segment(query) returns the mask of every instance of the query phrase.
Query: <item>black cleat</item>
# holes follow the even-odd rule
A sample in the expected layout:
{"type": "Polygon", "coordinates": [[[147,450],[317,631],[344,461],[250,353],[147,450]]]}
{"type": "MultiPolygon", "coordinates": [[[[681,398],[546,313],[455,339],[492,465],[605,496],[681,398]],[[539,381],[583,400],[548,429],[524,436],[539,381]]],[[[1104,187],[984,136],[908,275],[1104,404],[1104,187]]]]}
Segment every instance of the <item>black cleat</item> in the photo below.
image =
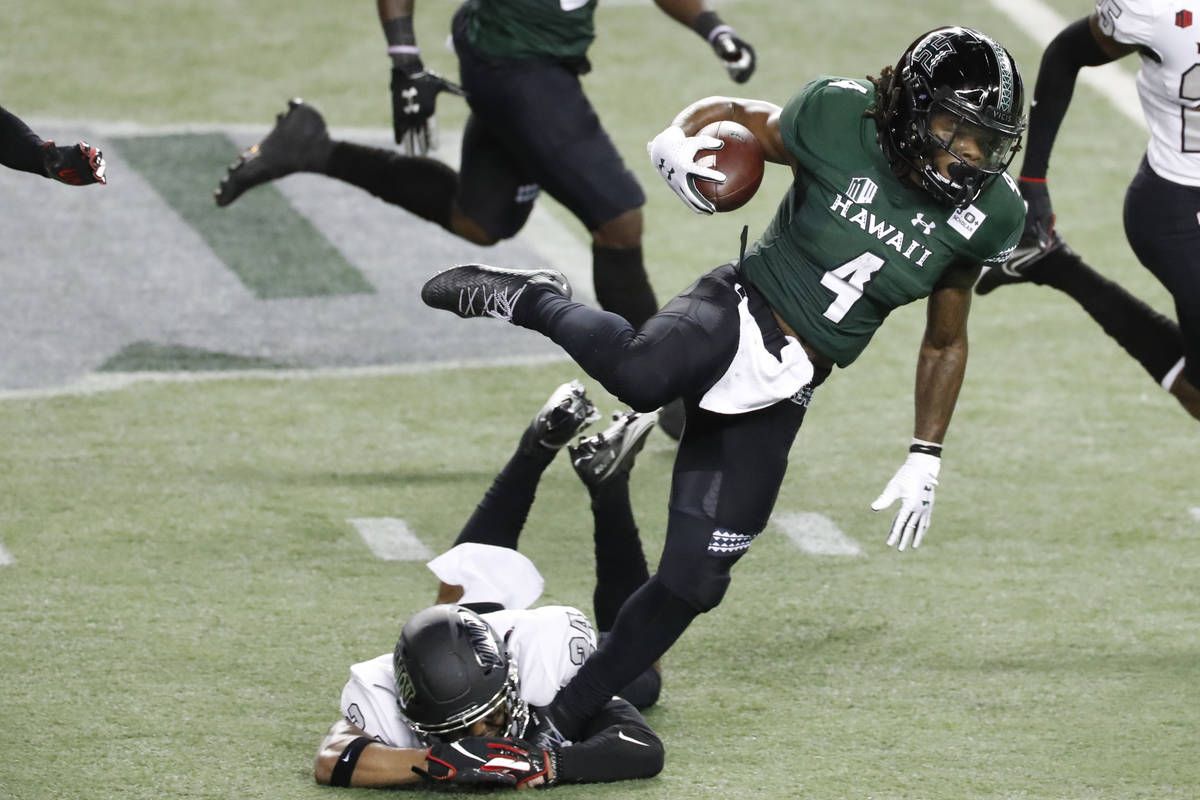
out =
{"type": "Polygon", "coordinates": [[[1075,254],[1056,230],[1052,231],[1049,244],[1043,248],[1035,244],[1031,246],[1018,246],[1009,260],[1001,265],[991,267],[982,274],[975,285],[975,294],[985,295],[1001,285],[1024,282],[1037,282],[1032,275],[1047,258],[1055,254],[1072,255],[1075,254]]]}
{"type": "Polygon", "coordinates": [[[614,413],[614,422],[606,430],[591,437],[580,440],[576,445],[568,447],[572,463],[578,475],[585,484],[592,487],[599,486],[617,474],[626,473],[632,468],[635,458],[658,419],[658,412],[642,413],[628,411],[614,413]]]}
{"type": "Polygon", "coordinates": [[[223,207],[232,203],[246,191],[261,184],[301,171],[319,171],[325,168],[333,145],[323,119],[314,107],[297,98],[289,101],[288,109],[277,117],[276,125],[264,139],[242,152],[230,167],[214,194],[217,205],[223,207]]]}
{"type": "Polygon", "coordinates": [[[492,317],[511,322],[515,305],[526,289],[536,286],[548,288],[567,298],[571,298],[571,289],[563,273],[551,269],[519,270],[479,265],[463,265],[447,269],[435,275],[424,284],[421,294],[423,302],[430,307],[450,311],[463,318],[492,317]]]}
{"type": "Polygon", "coordinates": [[[554,451],[559,450],[581,431],[600,417],[594,405],[586,396],[584,386],[576,379],[558,387],[534,417],[522,438],[522,447],[526,452],[536,446],[554,451]]]}

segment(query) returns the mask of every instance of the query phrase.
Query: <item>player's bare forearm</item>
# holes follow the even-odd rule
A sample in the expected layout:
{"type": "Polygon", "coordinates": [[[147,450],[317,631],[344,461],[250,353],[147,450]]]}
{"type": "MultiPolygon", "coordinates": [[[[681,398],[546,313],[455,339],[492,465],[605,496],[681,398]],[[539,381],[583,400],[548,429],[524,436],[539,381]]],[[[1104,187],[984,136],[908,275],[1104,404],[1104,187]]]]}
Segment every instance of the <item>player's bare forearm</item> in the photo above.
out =
{"type": "Polygon", "coordinates": [[[919,351],[914,398],[915,410],[914,438],[930,442],[942,443],[947,432],[965,374],[968,353],[967,322],[971,296],[970,284],[963,286],[941,286],[931,294],[928,302],[926,330],[919,351]]]}
{"type": "Polygon", "coordinates": [[[711,96],[695,101],[677,114],[672,123],[682,128],[687,136],[695,136],[705,125],[722,120],[731,120],[748,128],[762,146],[765,160],[775,163],[794,166],[794,159],[784,146],[779,127],[779,116],[782,110],[779,106],[764,100],[719,96],[711,96]]]}
{"type": "MultiPolygon", "coordinates": [[[[413,770],[413,766],[426,768],[426,751],[422,749],[396,748],[374,741],[361,751],[350,779],[350,786],[357,787],[385,788],[416,783],[421,779],[413,770]]],[[[320,746],[314,767],[314,777],[317,783],[330,786],[336,765],[349,744],[359,737],[366,736],[366,732],[344,719],[340,719],[331,726],[320,746]]]]}

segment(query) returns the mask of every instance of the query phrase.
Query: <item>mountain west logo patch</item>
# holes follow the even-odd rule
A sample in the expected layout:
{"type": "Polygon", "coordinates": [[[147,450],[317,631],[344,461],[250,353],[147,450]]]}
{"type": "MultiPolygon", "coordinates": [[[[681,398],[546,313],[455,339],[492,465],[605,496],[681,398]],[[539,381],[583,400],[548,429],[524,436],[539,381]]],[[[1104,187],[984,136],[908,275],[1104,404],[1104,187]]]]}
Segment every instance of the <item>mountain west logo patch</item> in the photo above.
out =
{"type": "Polygon", "coordinates": [[[878,187],[871,179],[864,177],[857,177],[852,179],[846,192],[847,197],[859,204],[867,204],[871,203],[877,193],[878,187]]]}
{"type": "Polygon", "coordinates": [[[984,221],[987,215],[973,205],[958,209],[948,220],[948,225],[966,239],[970,239],[984,221]]]}

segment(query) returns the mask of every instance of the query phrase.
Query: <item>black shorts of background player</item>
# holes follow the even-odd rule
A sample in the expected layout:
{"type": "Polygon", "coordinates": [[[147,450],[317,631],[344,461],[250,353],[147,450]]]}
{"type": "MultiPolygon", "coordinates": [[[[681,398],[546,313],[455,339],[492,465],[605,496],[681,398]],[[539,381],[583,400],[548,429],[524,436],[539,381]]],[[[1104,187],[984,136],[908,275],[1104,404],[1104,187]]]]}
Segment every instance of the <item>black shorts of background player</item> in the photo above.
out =
{"type": "Polygon", "coordinates": [[[15,170],[27,172],[56,180],[69,185],[86,185],[96,183],[106,183],[106,166],[101,151],[82,140],[73,145],[62,147],[51,141],[44,141],[19,118],[0,106],[0,164],[15,170]]]}
{"type": "Polygon", "coordinates": [[[1025,281],[1057,288],[1072,298],[1196,419],[1200,419],[1200,113],[1194,105],[1200,97],[1200,75],[1195,36],[1189,33],[1192,12],[1136,0],[1103,0],[1095,12],[1068,25],[1049,43],[1041,62],[1030,119],[1028,145],[1018,185],[1030,206],[1021,245],[1011,261],[982,275],[975,292],[986,294],[1001,285],[1025,281]],[[1145,157],[1127,190],[1124,205],[1124,228],[1130,245],[1141,264],[1152,273],[1173,296],[1177,322],[1161,314],[1117,284],[1091,268],[1064,241],[1056,227],[1046,179],[1053,144],[1072,97],[1079,69],[1104,64],[1135,52],[1140,55],[1145,79],[1136,82],[1152,137],[1145,157]]]}
{"type": "MultiPolygon", "coordinates": [[[[470,0],[456,13],[453,32],[462,83],[471,111],[463,136],[460,171],[430,158],[330,140],[320,117],[310,105],[294,102],[280,118],[275,130],[234,164],[216,192],[217,205],[227,205],[252,186],[298,171],[318,172],[346,181],[472,242],[487,245],[514,236],[525,224],[539,190],[544,190],[574,213],[592,236],[594,293],[600,305],[639,326],[659,308],[644,267],[641,248],[644,194],[602,126],[578,79],[590,67],[585,54],[592,38],[595,0],[561,5],[559,0],[470,0]]],[[[462,90],[423,68],[413,30],[414,0],[378,0],[378,9],[392,59],[393,115],[397,142],[408,143],[410,152],[422,153],[438,92],[462,90]]],[[[655,0],[664,12],[707,39],[735,81],[746,81],[755,68],[754,51],[699,0],[655,0]]]]}

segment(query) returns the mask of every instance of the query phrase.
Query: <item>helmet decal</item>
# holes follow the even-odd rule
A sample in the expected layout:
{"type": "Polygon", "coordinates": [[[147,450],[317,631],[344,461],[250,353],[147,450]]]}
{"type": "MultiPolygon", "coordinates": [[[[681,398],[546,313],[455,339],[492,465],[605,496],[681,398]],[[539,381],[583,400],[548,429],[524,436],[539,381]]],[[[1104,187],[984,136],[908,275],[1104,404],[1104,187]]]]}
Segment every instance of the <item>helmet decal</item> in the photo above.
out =
{"type": "Polygon", "coordinates": [[[460,617],[471,643],[478,665],[486,669],[501,668],[505,667],[505,660],[497,647],[494,635],[486,623],[473,614],[465,613],[460,613],[460,617]]]}
{"type": "Polygon", "coordinates": [[[999,72],[999,83],[1000,93],[997,101],[998,111],[1008,114],[1013,114],[1014,94],[1014,73],[1011,61],[1005,49],[989,36],[979,33],[981,39],[990,46],[996,58],[999,72]]]}
{"type": "Polygon", "coordinates": [[[952,41],[945,35],[936,34],[927,37],[921,42],[919,47],[912,53],[912,61],[922,67],[928,75],[932,75],[937,65],[945,58],[955,52],[952,41]]]}

